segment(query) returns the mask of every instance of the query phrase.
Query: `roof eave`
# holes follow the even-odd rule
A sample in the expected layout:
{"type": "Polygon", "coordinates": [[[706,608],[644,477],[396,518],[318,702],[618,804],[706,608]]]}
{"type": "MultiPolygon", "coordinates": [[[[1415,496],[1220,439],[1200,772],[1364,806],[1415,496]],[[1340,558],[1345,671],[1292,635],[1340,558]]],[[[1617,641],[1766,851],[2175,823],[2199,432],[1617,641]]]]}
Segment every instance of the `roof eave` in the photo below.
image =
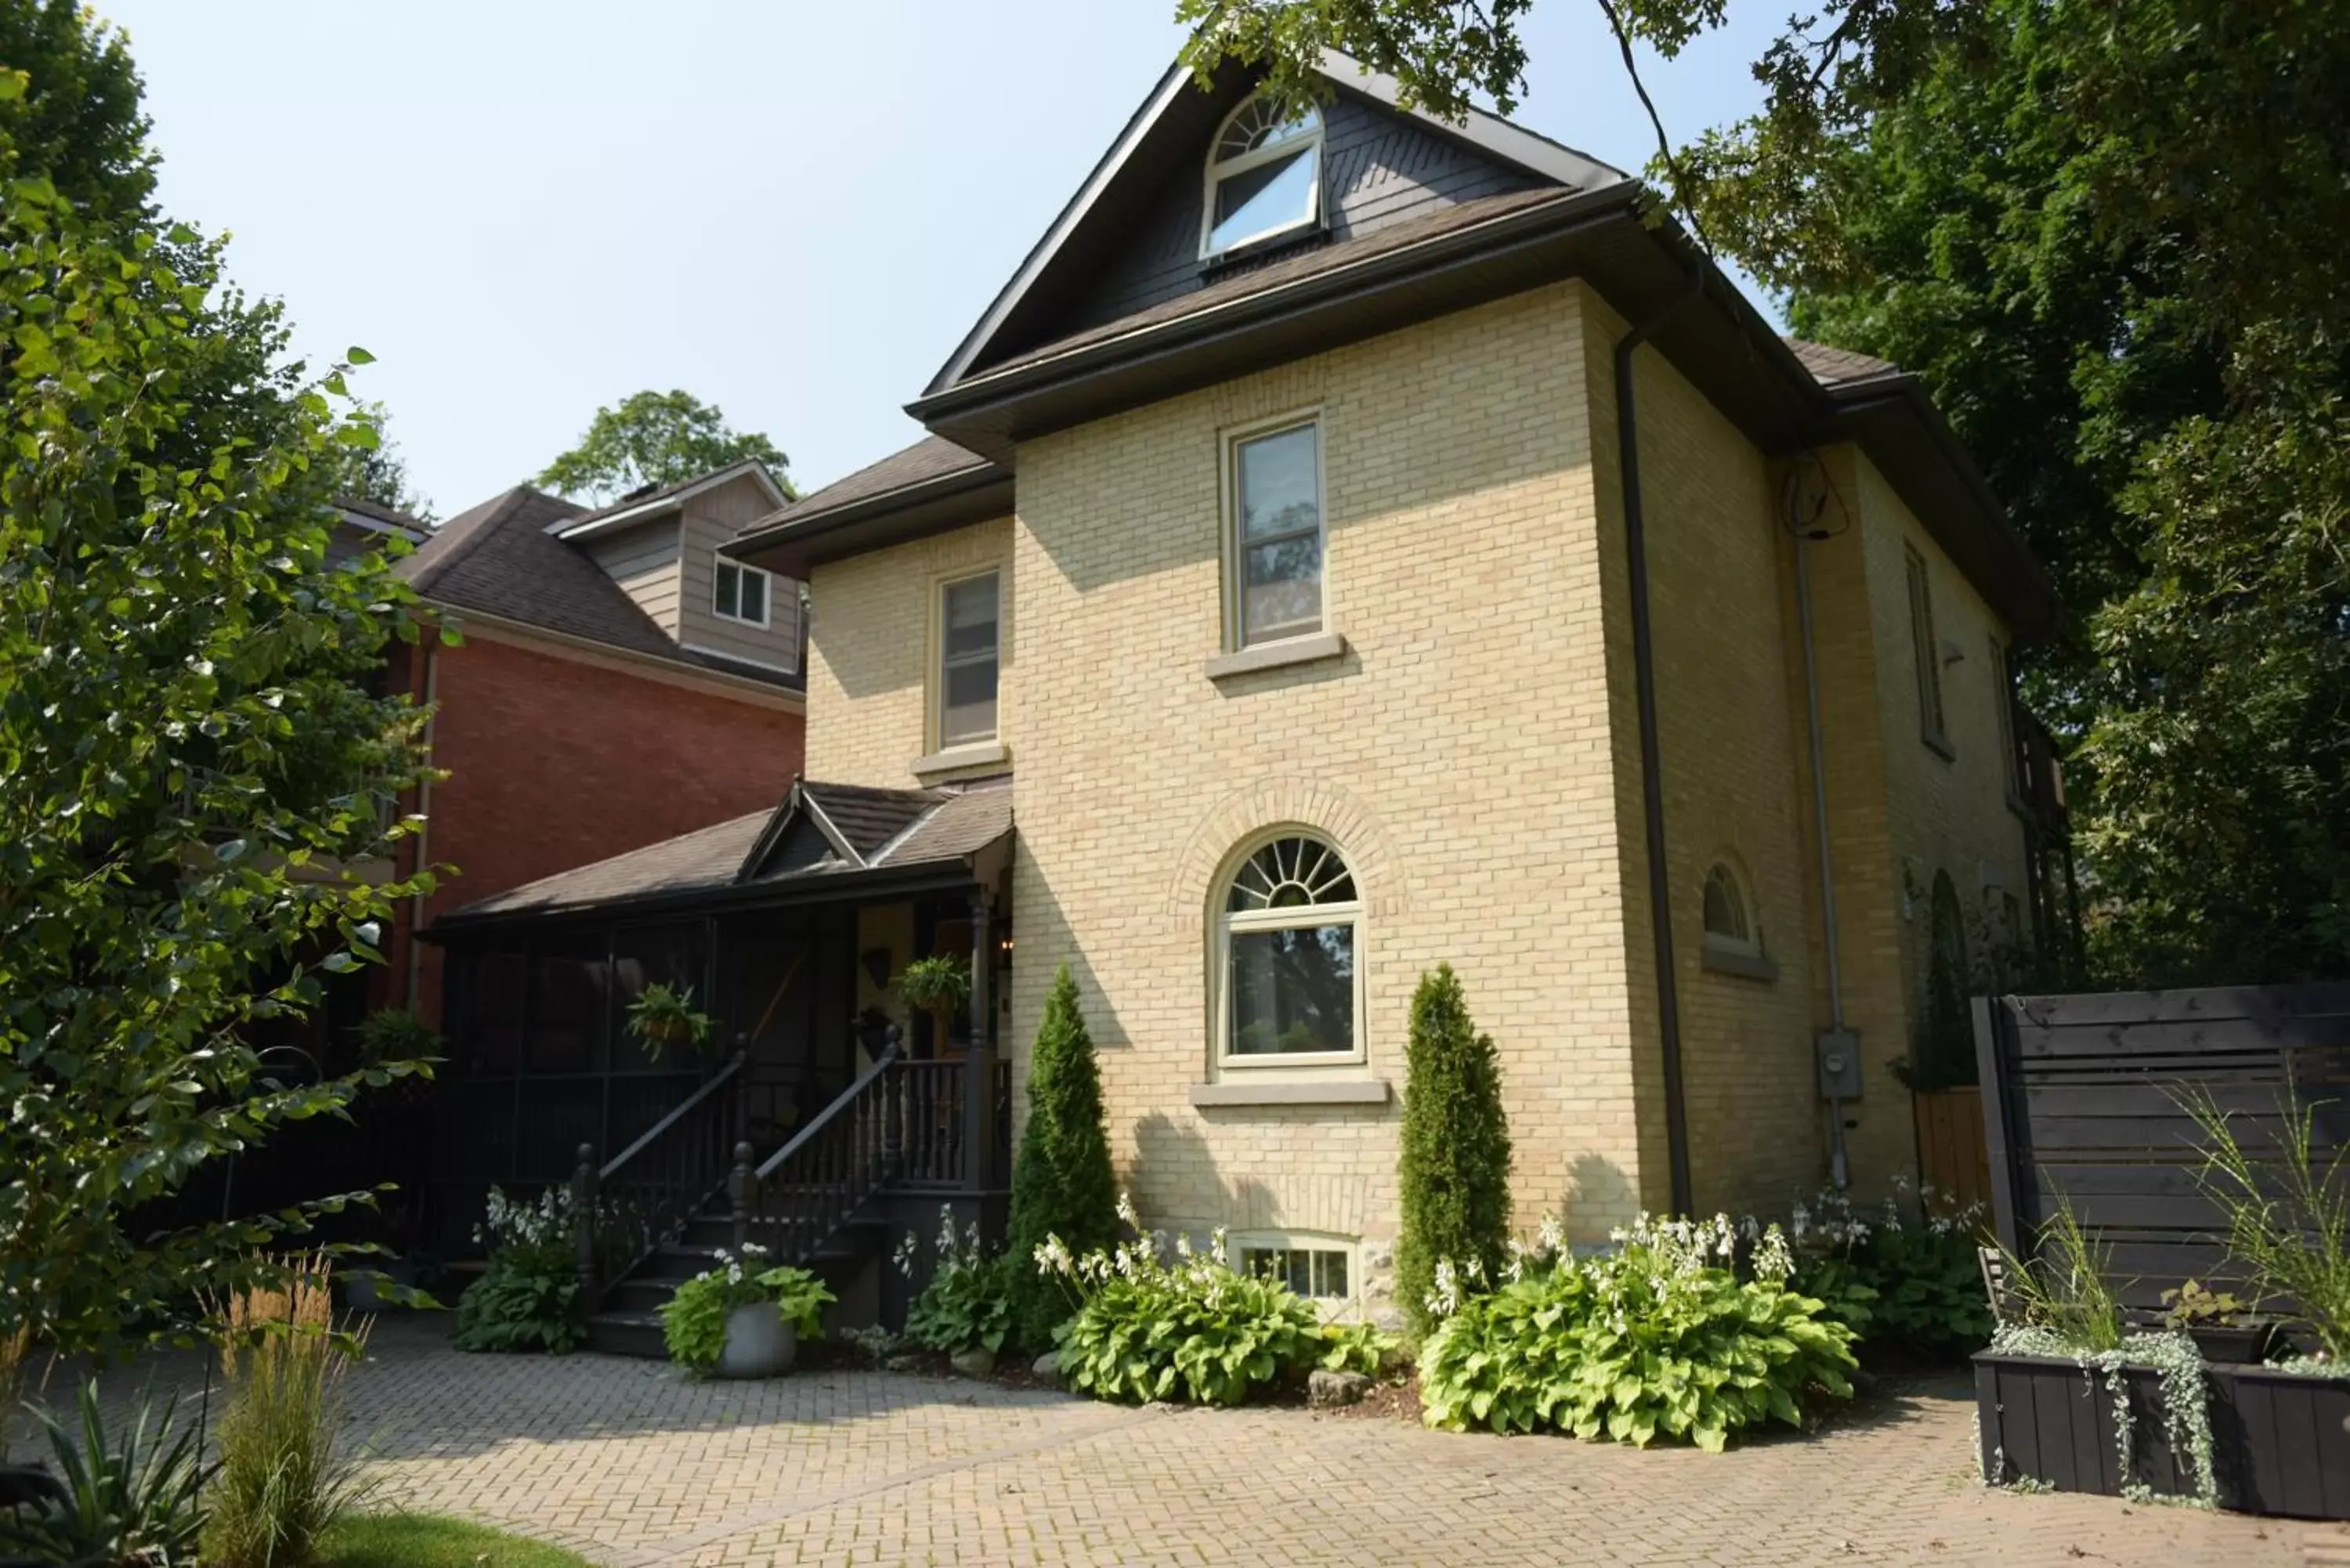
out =
{"type": "Polygon", "coordinates": [[[591,537],[681,511],[689,500],[744,476],[755,478],[775,506],[788,505],[791,497],[773,478],[759,459],[746,458],[719,469],[682,488],[633,505],[549,525],[545,531],[567,542],[591,537]]]}
{"type": "Polygon", "coordinates": [[[750,531],[720,546],[720,554],[804,580],[809,569],[822,563],[1009,514],[1013,507],[1014,478],[1008,467],[992,462],[862,497],[810,516],[793,518],[750,531]]]}
{"type": "Polygon", "coordinates": [[[978,860],[989,846],[963,855],[899,867],[876,866],[750,882],[717,881],[611,898],[468,913],[464,909],[441,917],[419,934],[423,940],[437,942],[539,922],[598,918],[635,918],[691,910],[705,912],[837,902],[885,901],[916,893],[969,886],[976,873],[978,860]]]}

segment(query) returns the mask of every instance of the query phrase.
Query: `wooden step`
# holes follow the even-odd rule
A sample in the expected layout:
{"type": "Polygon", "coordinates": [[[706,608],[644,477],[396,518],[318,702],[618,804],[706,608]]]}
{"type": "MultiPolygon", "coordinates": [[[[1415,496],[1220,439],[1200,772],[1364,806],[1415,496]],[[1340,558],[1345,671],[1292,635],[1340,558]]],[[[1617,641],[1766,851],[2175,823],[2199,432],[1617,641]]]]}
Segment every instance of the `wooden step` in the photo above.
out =
{"type": "Polygon", "coordinates": [[[590,1314],[586,1321],[588,1347],[603,1354],[655,1359],[667,1359],[667,1351],[660,1318],[651,1313],[607,1311],[590,1314]]]}

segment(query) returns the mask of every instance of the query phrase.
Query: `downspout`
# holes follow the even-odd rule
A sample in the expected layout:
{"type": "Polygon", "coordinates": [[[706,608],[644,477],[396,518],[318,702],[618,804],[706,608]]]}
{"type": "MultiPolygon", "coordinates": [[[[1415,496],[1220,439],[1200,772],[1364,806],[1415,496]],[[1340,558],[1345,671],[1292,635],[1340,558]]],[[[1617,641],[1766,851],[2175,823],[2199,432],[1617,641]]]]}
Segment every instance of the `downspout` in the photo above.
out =
{"type": "MultiPolygon", "coordinates": [[[[1795,572],[1807,708],[1807,725],[1814,813],[1822,900],[1823,938],[1832,1033],[1841,1037],[1846,1033],[1841,986],[1840,928],[1830,850],[1828,810],[1824,772],[1824,748],[1820,691],[1815,660],[1814,620],[1807,553],[1816,535],[1798,524],[1790,493],[1788,524],[1794,537],[1795,572]]],[[[1849,1173],[1841,1101],[1830,1097],[1831,1179],[1839,1192],[1849,1186],[1849,1173]]]]}
{"type": "Polygon", "coordinates": [[[1633,355],[1679,311],[1702,295],[1707,264],[1700,258],[1690,276],[1688,287],[1623,336],[1615,347],[1614,374],[1625,532],[1629,572],[1646,849],[1657,981],[1672,1208],[1676,1214],[1690,1214],[1694,1204],[1683,1081],[1661,779],[1660,747],[1633,370],[1633,355]]]}
{"type": "MultiPolygon", "coordinates": [[[[422,948],[419,936],[425,919],[425,896],[421,891],[411,895],[407,945],[406,1010],[413,1016],[421,1016],[421,959],[422,948]]],[[[429,768],[432,759],[437,714],[437,670],[440,644],[437,626],[432,636],[419,638],[424,659],[423,699],[428,713],[424,734],[425,759],[429,768]]],[[[423,818],[414,840],[412,872],[421,872],[428,867],[432,781],[429,772],[418,787],[417,814],[423,818]]]]}

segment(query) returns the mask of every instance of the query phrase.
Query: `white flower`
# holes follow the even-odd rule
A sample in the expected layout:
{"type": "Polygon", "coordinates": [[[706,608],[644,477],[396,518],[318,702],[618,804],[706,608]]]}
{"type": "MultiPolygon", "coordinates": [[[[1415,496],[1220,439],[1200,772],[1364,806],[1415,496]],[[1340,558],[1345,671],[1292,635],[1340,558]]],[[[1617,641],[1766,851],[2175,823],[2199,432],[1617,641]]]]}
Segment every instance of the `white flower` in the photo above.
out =
{"type": "Polygon", "coordinates": [[[1040,1272],[1066,1274],[1072,1272],[1073,1260],[1067,1248],[1055,1234],[1048,1234],[1047,1241],[1035,1248],[1034,1258],[1040,1272]]]}
{"type": "Polygon", "coordinates": [[[1142,1229],[1137,1210],[1129,1194],[1121,1192],[1117,1203],[1116,1210],[1118,1217],[1127,1226],[1139,1231],[1142,1229]]]}

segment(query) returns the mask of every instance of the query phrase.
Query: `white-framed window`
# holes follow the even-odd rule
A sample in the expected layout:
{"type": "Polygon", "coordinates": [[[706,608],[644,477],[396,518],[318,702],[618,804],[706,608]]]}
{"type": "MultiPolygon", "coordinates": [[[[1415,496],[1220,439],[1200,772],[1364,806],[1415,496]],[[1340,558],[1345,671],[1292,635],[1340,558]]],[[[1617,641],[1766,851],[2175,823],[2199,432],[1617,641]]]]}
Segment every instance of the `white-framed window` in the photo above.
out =
{"type": "Polygon", "coordinates": [[[712,612],[721,618],[743,622],[763,628],[769,627],[772,582],[771,574],[763,569],[722,558],[716,562],[713,576],[712,612]]]}
{"type": "Polygon", "coordinates": [[[1216,1026],[1219,1058],[1229,1068],[1359,1062],[1363,1057],[1360,1032],[1362,978],[1358,957],[1363,907],[1350,869],[1336,846],[1307,832],[1285,829],[1261,841],[1242,858],[1222,888],[1215,924],[1216,1026]]]}
{"type": "Polygon", "coordinates": [[[1710,870],[1703,888],[1702,910],[1705,944],[1712,950],[1747,956],[1759,956],[1762,950],[1760,938],[1744,886],[1735,871],[1725,862],[1717,862],[1710,870]]]}
{"type": "Polygon", "coordinates": [[[940,749],[994,740],[998,733],[1000,574],[993,571],[942,583],[940,589],[936,719],[940,749]]]}
{"type": "Polygon", "coordinates": [[[1339,1237],[1267,1231],[1244,1233],[1226,1238],[1231,1265],[1237,1272],[1272,1277],[1286,1284],[1296,1294],[1333,1310],[1352,1307],[1359,1293],[1357,1245],[1352,1241],[1339,1237]]]}
{"type": "Polygon", "coordinates": [[[1200,254],[1208,261],[1243,246],[1317,224],[1322,215],[1320,197],[1323,127],[1320,113],[1310,107],[1296,115],[1283,115],[1270,97],[1261,94],[1245,100],[1222,123],[1208,157],[1200,254]]]}
{"type": "Polygon", "coordinates": [[[1316,415],[1231,433],[1226,438],[1229,526],[1227,543],[1231,646],[1239,649],[1317,633],[1324,628],[1324,566],[1325,552],[1321,424],[1316,415]]]}
{"type": "Polygon", "coordinates": [[[1921,736],[1928,745],[1947,754],[1952,750],[1947,736],[1941,678],[1942,664],[1935,624],[1929,578],[1925,560],[1914,548],[1904,546],[1910,628],[1918,688],[1921,736]]]}

